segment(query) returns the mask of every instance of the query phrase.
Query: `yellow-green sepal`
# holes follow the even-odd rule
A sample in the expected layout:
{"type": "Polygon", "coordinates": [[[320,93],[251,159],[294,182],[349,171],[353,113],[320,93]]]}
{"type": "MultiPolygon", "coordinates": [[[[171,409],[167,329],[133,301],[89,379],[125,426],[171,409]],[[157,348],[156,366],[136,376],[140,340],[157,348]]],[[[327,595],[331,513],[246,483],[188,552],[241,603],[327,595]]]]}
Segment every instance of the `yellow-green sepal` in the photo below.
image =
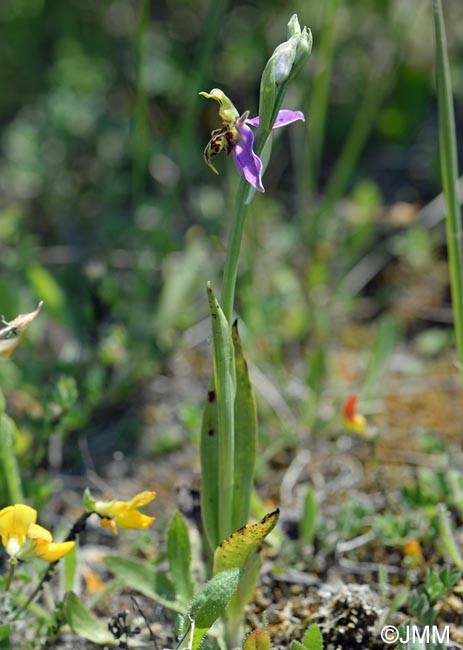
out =
{"type": "Polygon", "coordinates": [[[239,116],[238,112],[229,98],[225,94],[222,90],[215,88],[208,93],[203,91],[198,94],[204,97],[216,100],[220,105],[219,114],[223,121],[227,123],[234,122],[239,116]]]}

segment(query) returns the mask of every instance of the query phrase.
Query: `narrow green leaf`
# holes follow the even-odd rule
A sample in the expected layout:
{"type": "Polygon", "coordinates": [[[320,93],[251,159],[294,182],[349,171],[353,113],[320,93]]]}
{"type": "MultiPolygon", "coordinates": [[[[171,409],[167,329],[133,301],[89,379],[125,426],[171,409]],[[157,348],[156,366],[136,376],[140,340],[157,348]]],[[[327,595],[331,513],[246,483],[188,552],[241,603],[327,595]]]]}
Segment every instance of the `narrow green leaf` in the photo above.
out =
{"type": "Polygon", "coordinates": [[[63,601],[63,607],[64,617],[74,633],[85,639],[97,644],[106,644],[118,646],[118,643],[108,629],[99,623],[82,604],[76,595],[72,592],[67,592],[63,601]]]}
{"type": "Polygon", "coordinates": [[[393,318],[389,316],[383,316],[379,322],[377,330],[371,347],[366,369],[363,377],[362,396],[366,398],[377,393],[377,384],[384,375],[384,369],[391,356],[398,339],[399,331],[399,326],[397,321],[393,318]]]}
{"type": "Polygon", "coordinates": [[[303,640],[303,647],[307,650],[323,650],[323,640],[321,632],[317,624],[312,624],[308,629],[305,634],[303,640]]]}
{"type": "Polygon", "coordinates": [[[188,528],[181,514],[178,511],[174,516],[171,522],[168,530],[167,553],[169,561],[170,574],[173,581],[176,595],[181,602],[188,604],[193,596],[193,586],[190,574],[191,551],[188,528]]]}
{"type": "Polygon", "coordinates": [[[71,550],[71,551],[64,556],[61,568],[62,569],[61,578],[63,585],[63,591],[68,592],[72,591],[74,584],[77,568],[78,563],[77,560],[77,544],[71,550]]]}
{"type": "Polygon", "coordinates": [[[438,515],[439,531],[446,550],[449,556],[458,568],[463,569],[463,556],[455,538],[453,531],[449,513],[444,505],[440,504],[437,509],[438,515]]]}
{"type": "Polygon", "coordinates": [[[236,380],[236,393],[234,411],[235,445],[234,472],[233,513],[232,526],[234,531],[248,523],[257,448],[257,410],[246,361],[239,337],[237,321],[232,325],[232,337],[234,349],[236,380]]]}
{"type": "Polygon", "coordinates": [[[47,311],[59,320],[64,320],[65,316],[65,312],[66,300],[64,292],[51,273],[44,267],[38,264],[34,264],[27,269],[27,277],[37,296],[40,296],[43,301],[46,305],[47,311]]]}
{"type": "Polygon", "coordinates": [[[460,362],[463,366],[463,233],[462,218],[457,195],[458,164],[456,131],[451,82],[450,69],[448,58],[445,26],[441,0],[433,0],[433,10],[436,45],[436,74],[439,120],[439,136],[442,180],[447,211],[446,228],[452,302],[454,317],[454,324],[457,346],[460,362]]]}
{"type": "Polygon", "coordinates": [[[149,598],[158,602],[165,607],[179,613],[184,613],[185,609],[183,605],[173,599],[173,588],[166,576],[145,562],[129,559],[118,556],[109,556],[105,560],[108,567],[114,574],[119,579],[128,587],[137,591],[149,598]]]}
{"type": "Polygon", "coordinates": [[[209,284],[207,288],[212,327],[214,381],[217,402],[218,424],[219,503],[218,516],[218,536],[221,541],[232,533],[233,482],[234,478],[234,406],[236,391],[236,384],[233,343],[229,324],[209,284]]]}
{"type": "Polygon", "coordinates": [[[7,415],[3,412],[0,416],[0,453],[1,463],[3,467],[3,471],[7,486],[9,497],[11,503],[22,503],[24,500],[21,482],[21,478],[14,448],[14,441],[17,432],[15,422],[7,415]]]}
{"type": "Polygon", "coordinates": [[[258,547],[275,526],[279,517],[279,510],[277,509],[266,515],[259,523],[244,526],[223,541],[216,550],[214,556],[214,568],[213,573],[216,574],[230,568],[236,567],[243,568],[248,558],[253,550],[258,547]]]}
{"type": "Polygon", "coordinates": [[[227,605],[237,588],[242,570],[234,568],[219,573],[203,586],[201,590],[195,595],[190,606],[189,615],[193,619],[194,623],[192,650],[198,649],[204,636],[217,619],[224,611],[227,605]]]}
{"type": "Polygon", "coordinates": [[[201,427],[200,450],[201,472],[201,515],[204,530],[212,552],[220,543],[218,528],[219,494],[219,445],[217,399],[213,380],[208,390],[206,402],[204,407],[201,427]]]}
{"type": "Polygon", "coordinates": [[[318,511],[318,506],[314,490],[310,487],[308,487],[306,493],[303,506],[302,518],[300,524],[300,534],[303,544],[306,545],[311,544],[316,530],[318,511]]]}
{"type": "Polygon", "coordinates": [[[408,599],[409,595],[409,589],[404,589],[397,594],[393,599],[390,605],[388,610],[388,614],[391,615],[397,611],[403,606],[404,606],[408,599]]]}

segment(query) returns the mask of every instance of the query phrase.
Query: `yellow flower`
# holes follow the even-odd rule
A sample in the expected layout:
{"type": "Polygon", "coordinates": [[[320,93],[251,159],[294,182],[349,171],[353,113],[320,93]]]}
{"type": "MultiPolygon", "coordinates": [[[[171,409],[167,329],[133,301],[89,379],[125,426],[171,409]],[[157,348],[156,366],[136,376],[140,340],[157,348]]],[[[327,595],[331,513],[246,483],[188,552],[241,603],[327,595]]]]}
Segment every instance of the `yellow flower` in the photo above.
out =
{"type": "Polygon", "coordinates": [[[62,542],[58,543],[54,543],[50,532],[46,529],[36,524],[32,524],[29,529],[27,536],[30,541],[22,552],[20,558],[24,560],[33,557],[38,557],[48,562],[55,562],[69,552],[75,546],[75,541],[62,542]]]}
{"type": "Polygon", "coordinates": [[[17,555],[26,542],[26,537],[29,527],[36,522],[37,516],[37,511],[26,505],[18,504],[4,508],[0,512],[0,534],[2,538],[2,543],[10,557],[17,557],[17,555]]]}
{"type": "Polygon", "coordinates": [[[75,546],[75,541],[58,543],[53,543],[52,536],[49,531],[35,523],[37,518],[37,511],[25,504],[17,504],[0,510],[0,534],[7,553],[12,559],[28,560],[34,557],[38,557],[48,562],[55,562],[69,552],[75,546]]]}
{"type": "Polygon", "coordinates": [[[405,542],[403,549],[407,561],[406,563],[408,567],[412,568],[418,566],[423,565],[425,561],[424,558],[420,542],[416,539],[412,539],[405,542]]]}
{"type": "Polygon", "coordinates": [[[115,534],[117,534],[117,527],[128,529],[143,529],[148,527],[154,522],[155,518],[142,514],[137,510],[141,507],[152,501],[156,495],[156,492],[145,491],[138,494],[129,501],[95,501],[92,510],[100,516],[101,520],[101,525],[110,529],[115,534]]]}

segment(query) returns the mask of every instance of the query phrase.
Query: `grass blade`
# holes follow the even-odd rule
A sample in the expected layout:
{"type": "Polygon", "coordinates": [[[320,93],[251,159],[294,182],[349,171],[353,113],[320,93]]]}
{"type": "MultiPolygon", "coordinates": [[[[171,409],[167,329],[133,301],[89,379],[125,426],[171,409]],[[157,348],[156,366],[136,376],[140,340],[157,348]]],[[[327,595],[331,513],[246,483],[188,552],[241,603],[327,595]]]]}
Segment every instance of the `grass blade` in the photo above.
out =
{"type": "Polygon", "coordinates": [[[436,45],[436,76],[439,122],[439,134],[442,181],[447,210],[447,217],[446,222],[450,280],[456,341],[460,363],[463,368],[463,244],[462,223],[457,194],[457,184],[458,172],[455,122],[445,28],[441,0],[433,0],[433,10],[436,45]]]}

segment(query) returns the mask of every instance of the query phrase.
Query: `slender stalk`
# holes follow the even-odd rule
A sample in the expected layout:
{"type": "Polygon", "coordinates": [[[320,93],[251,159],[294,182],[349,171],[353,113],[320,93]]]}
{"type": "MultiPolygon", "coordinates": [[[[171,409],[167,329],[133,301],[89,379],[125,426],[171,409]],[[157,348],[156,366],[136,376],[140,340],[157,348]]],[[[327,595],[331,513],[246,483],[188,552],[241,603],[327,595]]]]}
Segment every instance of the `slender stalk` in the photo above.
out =
{"type": "MultiPolygon", "coordinates": [[[[221,306],[227,320],[231,324],[238,266],[241,243],[244,224],[247,212],[247,207],[255,193],[254,189],[250,188],[246,180],[242,176],[238,188],[235,203],[231,229],[224,270],[221,297],[221,306]]],[[[272,132],[271,128],[257,133],[255,150],[257,155],[260,156],[272,132]]],[[[286,84],[282,84],[278,89],[273,110],[271,122],[272,127],[280,109],[286,89],[286,84]]],[[[263,171],[265,171],[266,163],[267,162],[263,161],[263,171]]]]}
{"type": "Polygon", "coordinates": [[[372,127],[374,120],[387,92],[389,91],[391,80],[390,69],[388,72],[380,77],[375,77],[368,84],[355,120],[325,189],[325,198],[323,206],[326,210],[330,210],[332,206],[344,192],[354,168],[372,127]]]}
{"type": "Polygon", "coordinates": [[[323,10],[322,30],[319,38],[318,55],[320,63],[314,77],[311,90],[312,94],[309,111],[310,119],[306,123],[306,127],[309,138],[310,147],[305,147],[305,169],[310,169],[312,173],[301,176],[302,183],[311,187],[301,187],[302,190],[308,189],[315,190],[318,184],[323,145],[324,141],[329,89],[331,78],[335,47],[336,23],[339,0],[328,0],[324,3],[323,10]]]}
{"type": "Polygon", "coordinates": [[[221,306],[227,320],[230,324],[232,319],[234,299],[239,257],[243,230],[247,209],[246,199],[248,192],[248,185],[243,176],[240,180],[236,196],[231,229],[224,270],[221,297],[221,306]]]}
{"type": "Polygon", "coordinates": [[[5,592],[8,592],[10,588],[14,576],[16,565],[17,565],[17,561],[12,558],[9,563],[10,564],[8,577],[6,586],[5,587],[5,592]]]}
{"type": "Polygon", "coordinates": [[[458,202],[457,189],[458,168],[456,146],[456,135],[455,122],[445,28],[441,0],[433,0],[433,6],[436,46],[436,76],[439,117],[439,133],[442,181],[447,210],[446,227],[451,292],[454,317],[454,325],[458,354],[461,366],[463,369],[463,239],[461,214],[458,202]]]}
{"type": "MultiPolygon", "coordinates": [[[[59,560],[49,563],[42,577],[34,590],[21,607],[16,612],[10,620],[12,622],[18,619],[18,618],[29,606],[32,603],[42,590],[44,586],[52,577],[59,560]]],[[[85,529],[87,520],[92,513],[90,512],[84,512],[74,523],[64,541],[72,541],[76,540],[80,532],[81,532],[85,529]]]]}
{"type": "Polygon", "coordinates": [[[11,503],[22,503],[24,499],[21,482],[21,478],[14,447],[15,425],[12,419],[3,412],[0,416],[0,456],[6,481],[9,497],[11,503]]]}
{"type": "Polygon", "coordinates": [[[145,190],[145,181],[147,166],[148,104],[143,85],[143,73],[146,57],[146,48],[145,37],[149,21],[149,0],[139,0],[139,17],[135,37],[136,61],[136,92],[134,108],[134,115],[132,149],[133,158],[132,173],[133,203],[135,208],[141,204],[144,198],[145,190]]]}
{"type": "Polygon", "coordinates": [[[10,620],[12,622],[18,619],[18,618],[28,607],[35,599],[40,592],[43,588],[45,582],[44,578],[42,578],[32,593],[27,599],[23,605],[18,609],[14,615],[10,620]]]}

